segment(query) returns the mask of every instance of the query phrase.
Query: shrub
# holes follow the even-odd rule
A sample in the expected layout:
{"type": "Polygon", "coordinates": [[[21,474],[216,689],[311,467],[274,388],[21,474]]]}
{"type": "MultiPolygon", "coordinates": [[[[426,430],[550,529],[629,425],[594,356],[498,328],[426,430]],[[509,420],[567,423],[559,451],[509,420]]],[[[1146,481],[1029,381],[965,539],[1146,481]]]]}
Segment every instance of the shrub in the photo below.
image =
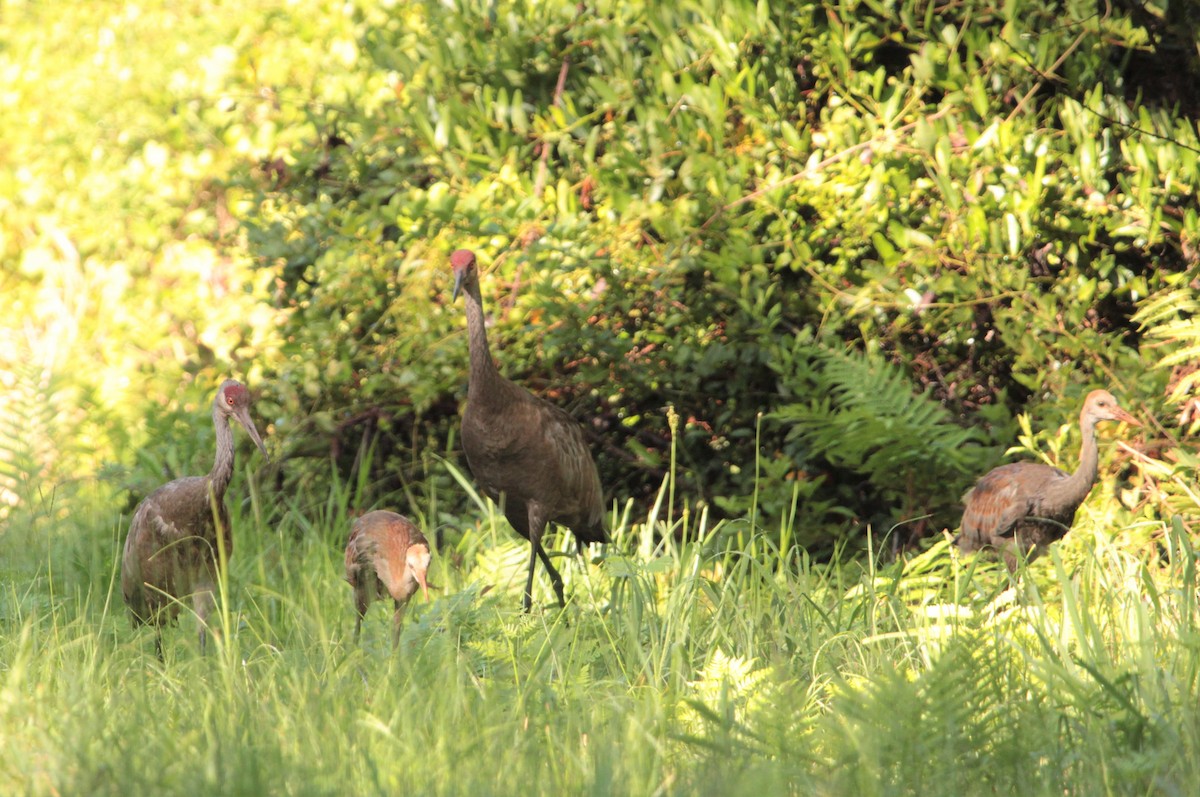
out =
{"type": "Polygon", "coordinates": [[[693,0],[677,4],[415,3],[363,10],[343,104],[311,117],[305,144],[280,153],[258,172],[259,210],[248,220],[253,250],[279,278],[278,306],[289,312],[275,400],[299,482],[319,477],[298,458],[329,452],[347,469],[365,442],[379,446],[378,489],[391,490],[423,470],[422,451],[452,452],[467,357],[460,308],[449,305],[445,258],[452,247],[474,247],[485,266],[484,299],[494,319],[493,344],[507,374],[569,409],[590,429],[606,486],[618,497],[648,497],[659,487],[672,438],[664,408],[672,405],[684,422],[676,442],[686,484],[727,512],[745,511],[750,496],[763,499],[768,527],[791,505],[796,473],[805,473],[813,544],[856,533],[865,519],[894,521],[937,510],[942,523],[964,481],[1010,433],[1015,410],[1071,418],[1076,407],[1053,408],[1053,398],[1096,383],[1154,396],[1162,380],[1141,381],[1140,331],[1130,318],[1139,301],[1179,283],[1194,265],[1197,141],[1184,115],[1162,107],[1137,107],[1125,66],[1132,51],[1152,48],[1144,20],[1121,10],[1099,17],[1085,4],[968,2],[939,8],[912,2],[791,6],[693,0]],[[936,404],[938,434],[979,444],[978,459],[954,447],[912,455],[948,478],[935,495],[911,491],[916,466],[883,467],[877,436],[852,433],[936,404]],[[893,390],[876,405],[840,408],[826,365],[809,378],[797,371],[796,349],[863,352],[893,390]]]}

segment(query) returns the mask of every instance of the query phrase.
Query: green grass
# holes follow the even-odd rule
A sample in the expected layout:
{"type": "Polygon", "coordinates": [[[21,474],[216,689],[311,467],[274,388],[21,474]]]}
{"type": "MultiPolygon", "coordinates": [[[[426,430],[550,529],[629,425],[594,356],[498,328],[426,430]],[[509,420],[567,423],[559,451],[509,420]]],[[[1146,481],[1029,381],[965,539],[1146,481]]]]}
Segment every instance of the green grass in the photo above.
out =
{"type": "Polygon", "coordinates": [[[784,557],[743,521],[710,525],[701,511],[685,521],[700,543],[661,541],[657,506],[645,517],[620,522],[608,552],[560,559],[571,599],[566,608],[553,607],[547,581],[539,577],[534,613],[519,613],[525,550],[491,508],[451,532],[434,565],[435,597],[412,606],[397,655],[389,650],[387,608],[374,607],[355,648],[349,590],[341,579],[341,548],[354,491],[347,488],[316,507],[291,507],[272,525],[258,495],[235,510],[236,548],[217,623],[224,630],[207,658],[199,655],[194,617],[165,633],[166,662],[155,659],[151,632],[130,630],[117,587],[117,553],[125,530],[103,514],[58,528],[14,522],[0,538],[6,561],[0,596],[0,793],[9,794],[657,794],[1187,794],[1200,782],[1200,635],[1197,622],[1196,557],[1181,526],[1163,529],[1162,561],[1138,562],[1097,530],[1108,518],[1088,514],[1060,551],[1033,566],[1015,590],[1002,569],[953,558],[944,541],[902,564],[817,566],[794,552],[784,557]]]}

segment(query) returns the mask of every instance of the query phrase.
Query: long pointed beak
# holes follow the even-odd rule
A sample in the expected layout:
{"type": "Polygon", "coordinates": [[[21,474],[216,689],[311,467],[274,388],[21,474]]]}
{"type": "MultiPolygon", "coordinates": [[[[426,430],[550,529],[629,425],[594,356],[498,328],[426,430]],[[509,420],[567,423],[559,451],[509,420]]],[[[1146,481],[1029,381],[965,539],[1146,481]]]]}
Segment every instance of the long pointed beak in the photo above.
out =
{"type": "Polygon", "coordinates": [[[263,455],[269,462],[269,456],[266,448],[251,418],[247,409],[243,408],[235,412],[234,416],[244,428],[263,455]]]}
{"type": "Polygon", "coordinates": [[[464,271],[455,271],[455,280],[452,295],[452,301],[456,300],[461,290],[464,273],[464,271]]]}
{"type": "Polygon", "coordinates": [[[1143,425],[1133,416],[1122,408],[1118,407],[1115,407],[1112,412],[1113,420],[1116,420],[1124,422],[1133,426],[1139,426],[1143,425]]]}
{"type": "Polygon", "coordinates": [[[424,601],[428,602],[429,598],[428,593],[428,586],[425,572],[415,568],[416,571],[415,575],[421,587],[424,601]]]}

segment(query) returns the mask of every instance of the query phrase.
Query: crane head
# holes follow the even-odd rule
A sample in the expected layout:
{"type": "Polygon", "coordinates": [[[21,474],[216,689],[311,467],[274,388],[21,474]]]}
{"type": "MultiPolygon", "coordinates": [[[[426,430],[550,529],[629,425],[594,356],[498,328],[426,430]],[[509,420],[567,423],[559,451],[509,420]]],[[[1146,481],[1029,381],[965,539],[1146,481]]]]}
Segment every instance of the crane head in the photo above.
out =
{"type": "Polygon", "coordinates": [[[416,542],[408,547],[406,554],[406,564],[408,571],[421,587],[424,600],[428,602],[428,593],[427,572],[431,559],[431,552],[427,543],[416,542]]]}
{"type": "Polygon", "coordinates": [[[464,249],[458,249],[451,254],[450,259],[455,277],[452,299],[456,299],[461,290],[464,280],[474,276],[475,272],[476,257],[472,251],[464,249]]]}
{"type": "Polygon", "coordinates": [[[265,446],[249,414],[250,396],[248,389],[238,381],[231,379],[227,379],[220,386],[214,403],[217,409],[226,417],[233,417],[241,424],[264,456],[268,456],[265,446]]]}
{"type": "Polygon", "coordinates": [[[1121,421],[1134,426],[1141,426],[1140,422],[1120,406],[1114,396],[1106,390],[1094,390],[1086,396],[1082,414],[1089,415],[1096,420],[1108,420],[1121,421]]]}

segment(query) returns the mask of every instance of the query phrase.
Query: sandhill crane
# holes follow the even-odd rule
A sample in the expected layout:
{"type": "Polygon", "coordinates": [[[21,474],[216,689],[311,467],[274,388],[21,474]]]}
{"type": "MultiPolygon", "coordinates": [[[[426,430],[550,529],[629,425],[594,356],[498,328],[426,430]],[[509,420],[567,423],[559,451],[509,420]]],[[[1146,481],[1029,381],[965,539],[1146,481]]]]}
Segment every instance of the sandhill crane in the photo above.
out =
{"type": "Polygon", "coordinates": [[[162,658],[161,626],[175,618],[181,601],[191,595],[199,623],[200,650],[206,648],[206,621],[213,602],[213,590],[220,566],[233,553],[229,514],[223,498],[233,473],[235,453],[229,418],[237,419],[266,457],[266,449],[249,414],[250,394],[244,385],[229,378],[220,385],[213,403],[212,417],[216,433],[216,457],[211,471],[206,476],[184,477],[162,485],[141,501],[134,513],[124,547],[121,578],[123,595],[134,624],[153,623],[156,631],[156,653],[162,658]]]}
{"type": "Polygon", "coordinates": [[[472,474],[486,495],[503,507],[504,515],[516,531],[532,543],[522,608],[528,612],[532,603],[532,586],[536,562],[540,558],[549,575],[559,603],[565,603],[562,579],[541,545],[548,522],[567,526],[581,543],[607,542],[602,489],[597,470],[579,424],[567,413],[500,375],[488,348],[475,254],[461,248],[450,256],[455,278],[453,298],[465,291],[470,361],[468,396],[462,422],[462,443],[472,474]]]}
{"type": "Polygon", "coordinates": [[[428,542],[416,525],[403,516],[389,511],[372,511],[358,518],[353,524],[345,552],[345,577],[352,587],[356,612],[355,641],[359,640],[364,615],[372,600],[391,597],[394,603],[392,646],[397,647],[407,603],[419,586],[428,601],[427,571],[431,560],[431,550],[428,542]]]}
{"type": "Polygon", "coordinates": [[[1032,562],[1051,543],[1060,539],[1069,531],[1077,509],[1087,496],[1097,476],[1098,456],[1095,430],[1098,422],[1106,420],[1122,421],[1138,427],[1138,421],[1121,407],[1109,391],[1093,390],[1086,398],[1080,414],[1082,444],[1078,469],[1072,474],[1041,463],[1021,462],[999,466],[983,476],[963,498],[965,506],[957,544],[963,552],[992,548],[1001,554],[1010,571],[1015,571],[1019,555],[1032,562]]]}

